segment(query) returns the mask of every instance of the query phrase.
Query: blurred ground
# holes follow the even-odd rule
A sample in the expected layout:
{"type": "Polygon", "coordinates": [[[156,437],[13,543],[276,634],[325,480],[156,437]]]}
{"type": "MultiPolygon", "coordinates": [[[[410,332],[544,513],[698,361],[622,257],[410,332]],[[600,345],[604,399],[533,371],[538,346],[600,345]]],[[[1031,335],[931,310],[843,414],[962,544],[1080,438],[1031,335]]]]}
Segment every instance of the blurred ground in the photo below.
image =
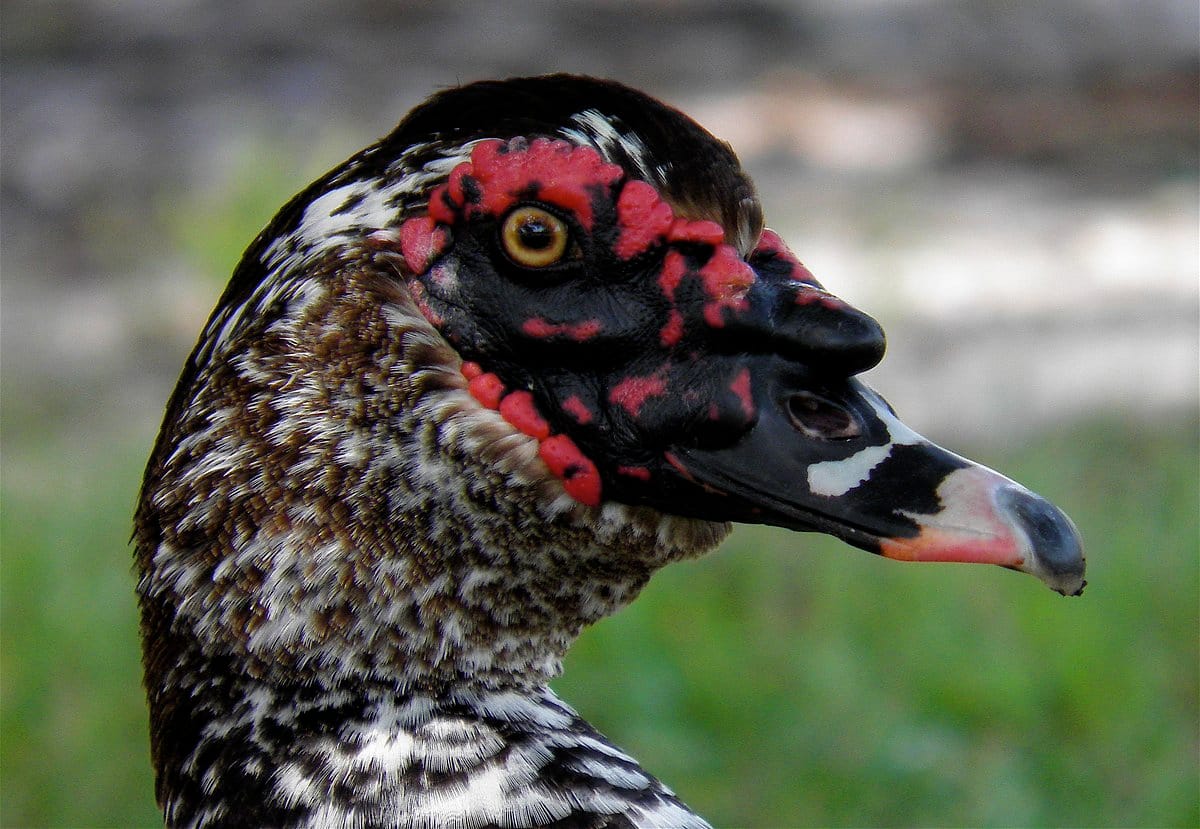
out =
{"type": "MultiPolygon", "coordinates": [[[[119,746],[141,745],[126,531],[138,471],[181,363],[241,250],[284,200],[318,174],[390,129],[409,107],[440,86],[484,77],[566,70],[616,77],[676,103],[733,145],[758,183],[770,222],[829,288],[879,317],[890,337],[889,356],[870,377],[912,425],[945,443],[1008,447],[1100,415],[1134,434],[1175,436],[1181,456],[1194,459],[1200,317],[1197,167],[1200,12],[1191,0],[1070,0],[1053,4],[860,0],[791,2],[476,2],[208,3],[195,0],[7,0],[0,14],[0,410],[3,432],[3,666],[3,823],[70,822],[53,795],[28,790],[52,773],[16,774],[48,734],[103,731],[119,746]],[[112,668],[90,704],[88,688],[73,687],[65,699],[34,682],[56,683],[55,649],[112,668]],[[72,614],[120,644],[113,657],[77,635],[72,614]],[[79,572],[93,579],[77,593],[50,589],[79,572]],[[125,705],[104,727],[94,723],[112,697],[125,705]],[[20,626],[49,608],[58,614],[45,629],[20,626]],[[18,643],[17,632],[46,640],[18,643]]],[[[1182,557],[1181,588],[1194,591],[1196,525],[1189,512],[1171,550],[1182,557]]],[[[145,758],[137,757],[130,784],[144,797],[145,758]]],[[[1187,824],[1189,806],[1156,822],[1187,824]]],[[[811,823],[828,822],[849,811],[813,813],[811,823]]],[[[1030,821],[1069,824],[1033,810],[1030,821]]],[[[1196,633],[1195,600],[1183,623],[1196,633]]]]}

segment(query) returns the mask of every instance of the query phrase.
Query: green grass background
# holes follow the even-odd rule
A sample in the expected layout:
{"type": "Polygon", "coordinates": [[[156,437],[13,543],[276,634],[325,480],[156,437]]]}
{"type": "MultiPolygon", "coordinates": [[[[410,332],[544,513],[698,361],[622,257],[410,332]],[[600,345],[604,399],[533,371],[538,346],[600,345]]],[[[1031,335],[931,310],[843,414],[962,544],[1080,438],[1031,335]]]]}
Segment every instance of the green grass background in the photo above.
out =
{"type": "MultiPolygon", "coordinates": [[[[633,606],[583,635],[557,685],[563,696],[715,823],[734,826],[984,825],[989,826],[1200,826],[1198,799],[1198,450],[1195,418],[1149,423],[1114,418],[1066,427],[982,459],[1054,498],[1076,519],[1087,541],[1090,586],[1081,599],[1062,599],[1028,577],[993,568],[889,563],[820,537],[742,526],[717,554],[661,572],[633,606]]],[[[5,826],[153,826],[158,820],[151,790],[128,545],[129,518],[147,445],[138,442],[92,445],[45,436],[40,440],[8,440],[0,526],[2,603],[0,655],[0,821],[5,826]]],[[[38,425],[8,419],[8,437],[36,433],[38,425]]]]}

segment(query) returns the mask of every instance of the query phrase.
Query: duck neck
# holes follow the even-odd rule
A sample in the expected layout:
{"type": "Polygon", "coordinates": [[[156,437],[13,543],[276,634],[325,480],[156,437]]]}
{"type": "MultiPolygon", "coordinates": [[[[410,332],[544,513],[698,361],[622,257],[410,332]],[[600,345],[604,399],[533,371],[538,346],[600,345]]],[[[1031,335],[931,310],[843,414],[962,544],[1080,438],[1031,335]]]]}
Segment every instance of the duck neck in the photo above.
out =
{"type": "MultiPolygon", "coordinates": [[[[239,514],[251,504],[234,501],[227,506],[224,523],[204,535],[205,543],[183,549],[182,538],[168,532],[155,553],[158,566],[143,582],[147,640],[192,645],[204,662],[269,685],[386,685],[403,692],[470,686],[492,689],[541,686],[559,673],[562,657],[583,628],[632,601],[656,569],[685,553],[628,521],[627,510],[619,510],[618,526],[600,534],[595,523],[580,523],[570,509],[553,516],[542,514],[533,499],[514,499],[515,481],[480,481],[480,471],[439,456],[419,462],[423,475],[436,474],[438,486],[412,485],[410,465],[337,471],[338,489],[319,499],[307,486],[306,502],[291,509],[291,518],[239,514]],[[215,544],[232,536],[230,547],[211,559],[215,544]],[[393,478],[379,487],[368,486],[365,477],[393,478]],[[240,540],[238,526],[254,526],[253,534],[240,540]],[[495,486],[505,487],[506,498],[494,497],[495,486]]],[[[410,456],[422,454],[422,438],[410,434],[410,456]]]]}

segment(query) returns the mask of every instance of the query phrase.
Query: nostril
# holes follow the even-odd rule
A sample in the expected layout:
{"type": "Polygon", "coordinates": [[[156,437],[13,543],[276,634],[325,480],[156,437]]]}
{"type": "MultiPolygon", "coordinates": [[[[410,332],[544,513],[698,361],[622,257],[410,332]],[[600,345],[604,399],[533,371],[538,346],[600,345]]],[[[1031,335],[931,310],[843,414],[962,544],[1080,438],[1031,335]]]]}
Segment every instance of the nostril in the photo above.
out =
{"type": "Polygon", "coordinates": [[[787,401],[787,410],[793,425],[810,437],[827,440],[846,440],[860,436],[861,429],[857,420],[846,408],[826,398],[811,392],[801,391],[790,396],[787,401]]]}

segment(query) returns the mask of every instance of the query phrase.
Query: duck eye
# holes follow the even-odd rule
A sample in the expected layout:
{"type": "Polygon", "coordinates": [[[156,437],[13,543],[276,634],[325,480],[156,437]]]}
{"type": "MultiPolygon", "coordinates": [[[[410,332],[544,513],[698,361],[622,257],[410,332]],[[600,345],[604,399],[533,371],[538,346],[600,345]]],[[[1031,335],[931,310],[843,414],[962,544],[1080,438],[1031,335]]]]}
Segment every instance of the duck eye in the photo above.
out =
{"type": "Polygon", "coordinates": [[[530,206],[522,206],[511,211],[504,220],[501,229],[501,242],[505,252],[514,263],[527,268],[544,268],[561,261],[568,248],[570,233],[565,222],[553,214],[541,208],[530,206]]]}

